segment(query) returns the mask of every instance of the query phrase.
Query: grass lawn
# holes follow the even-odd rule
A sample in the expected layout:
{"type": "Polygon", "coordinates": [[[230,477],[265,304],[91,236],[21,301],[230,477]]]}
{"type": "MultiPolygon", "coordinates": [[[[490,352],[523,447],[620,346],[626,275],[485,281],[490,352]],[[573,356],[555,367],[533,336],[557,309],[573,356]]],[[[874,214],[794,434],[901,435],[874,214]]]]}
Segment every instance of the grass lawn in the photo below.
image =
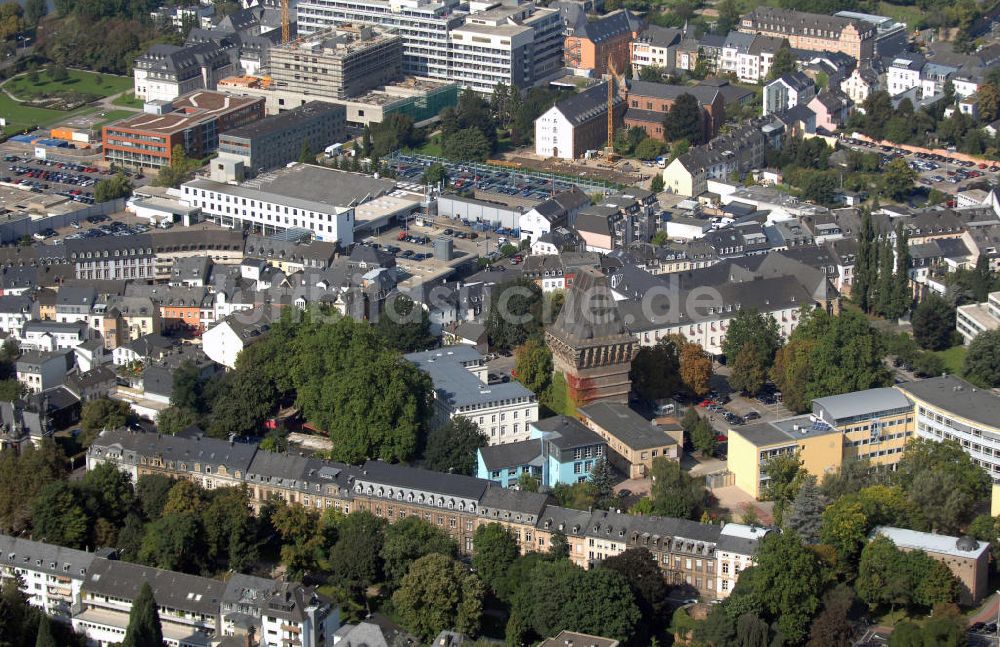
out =
{"type": "Polygon", "coordinates": [[[69,78],[64,82],[53,82],[47,72],[42,69],[39,73],[39,83],[32,84],[25,74],[13,79],[5,85],[6,89],[19,98],[26,99],[44,94],[57,94],[63,92],[75,92],[105,97],[128,90],[134,86],[131,78],[98,74],[91,72],[76,70],[68,70],[69,78]],[[102,81],[99,85],[96,81],[99,75],[102,81]]]}
{"type": "Polygon", "coordinates": [[[965,346],[960,345],[941,351],[935,353],[943,361],[945,368],[949,374],[961,375],[963,367],[965,355],[967,350],[965,346]]]}
{"type": "Polygon", "coordinates": [[[410,149],[406,152],[437,157],[442,157],[442,150],[440,142],[440,135],[438,135],[427,139],[420,147],[410,149]]]}
{"type": "Polygon", "coordinates": [[[0,93],[0,115],[6,119],[7,126],[4,131],[8,134],[15,134],[33,125],[41,127],[48,126],[77,115],[85,114],[95,111],[95,107],[85,106],[69,112],[29,107],[18,103],[10,99],[7,95],[0,93]]]}
{"type": "Polygon", "coordinates": [[[921,9],[916,6],[905,6],[892,4],[883,0],[879,3],[877,15],[887,16],[906,23],[912,31],[923,16],[921,9]]]}
{"type": "Polygon", "coordinates": [[[119,96],[112,101],[112,105],[128,108],[142,109],[144,105],[143,101],[136,99],[133,92],[129,92],[119,96]]]}

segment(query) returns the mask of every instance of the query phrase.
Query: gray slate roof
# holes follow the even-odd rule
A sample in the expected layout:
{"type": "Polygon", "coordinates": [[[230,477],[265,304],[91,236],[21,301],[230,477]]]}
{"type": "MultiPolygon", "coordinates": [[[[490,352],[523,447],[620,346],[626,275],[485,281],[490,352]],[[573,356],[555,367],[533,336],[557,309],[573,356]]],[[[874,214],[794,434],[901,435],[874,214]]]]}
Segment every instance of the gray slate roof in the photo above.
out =
{"type": "Polygon", "coordinates": [[[650,422],[626,405],[618,403],[599,401],[578,409],[579,413],[588,418],[633,449],[641,449],[676,444],[675,440],[657,428],[650,422]]]}

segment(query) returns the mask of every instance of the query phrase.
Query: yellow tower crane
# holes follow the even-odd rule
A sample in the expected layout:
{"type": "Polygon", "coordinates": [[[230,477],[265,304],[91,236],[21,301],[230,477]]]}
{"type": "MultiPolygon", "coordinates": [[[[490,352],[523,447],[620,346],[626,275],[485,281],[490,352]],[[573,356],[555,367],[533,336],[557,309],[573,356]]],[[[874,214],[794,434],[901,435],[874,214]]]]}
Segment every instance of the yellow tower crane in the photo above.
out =
{"type": "Polygon", "coordinates": [[[290,40],[290,29],[289,6],[289,0],[281,0],[281,40],[282,44],[287,44],[290,40]]]}
{"type": "Polygon", "coordinates": [[[615,81],[617,80],[619,84],[619,92],[627,92],[627,87],[624,79],[617,71],[612,58],[609,54],[607,61],[607,65],[610,77],[608,81],[607,110],[607,146],[605,152],[606,156],[610,158],[614,156],[613,140],[614,136],[614,111],[615,81]]]}

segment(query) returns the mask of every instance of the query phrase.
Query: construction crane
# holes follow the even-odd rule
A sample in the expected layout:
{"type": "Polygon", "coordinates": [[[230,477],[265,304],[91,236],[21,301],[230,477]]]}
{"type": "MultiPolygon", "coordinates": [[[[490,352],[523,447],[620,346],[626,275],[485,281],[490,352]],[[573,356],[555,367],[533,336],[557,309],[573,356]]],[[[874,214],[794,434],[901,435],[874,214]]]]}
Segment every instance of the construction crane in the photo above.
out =
{"type": "Polygon", "coordinates": [[[290,35],[289,0],[281,0],[281,40],[282,44],[287,44],[290,40],[290,35]]]}
{"type": "Polygon", "coordinates": [[[625,80],[616,70],[612,57],[609,55],[607,61],[607,65],[610,77],[608,81],[607,110],[607,145],[605,153],[609,158],[614,157],[613,139],[614,137],[614,117],[613,106],[614,108],[615,81],[617,80],[619,84],[619,91],[626,89],[625,80]]]}

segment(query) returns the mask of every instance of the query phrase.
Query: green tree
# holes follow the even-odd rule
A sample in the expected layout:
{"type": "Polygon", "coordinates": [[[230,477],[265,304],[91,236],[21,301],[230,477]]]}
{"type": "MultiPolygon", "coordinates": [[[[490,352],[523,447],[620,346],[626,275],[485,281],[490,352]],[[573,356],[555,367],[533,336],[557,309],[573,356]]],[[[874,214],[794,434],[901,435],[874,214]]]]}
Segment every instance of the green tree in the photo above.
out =
{"type": "Polygon", "coordinates": [[[661,615],[666,608],[668,589],[662,573],[652,553],[644,547],[628,549],[601,562],[600,567],[616,571],[625,577],[635,597],[637,603],[644,617],[651,618],[661,615]]]}
{"type": "Polygon", "coordinates": [[[50,484],[62,481],[65,477],[65,457],[57,444],[51,439],[43,439],[38,448],[29,443],[18,453],[11,449],[0,451],[0,531],[10,534],[20,534],[30,529],[33,509],[42,490],[50,484]]]}
{"type": "Polygon", "coordinates": [[[158,413],[156,423],[157,431],[165,435],[176,435],[194,425],[199,421],[199,417],[196,412],[186,409],[173,406],[169,406],[158,413]]]}
{"type": "Polygon", "coordinates": [[[143,582],[138,595],[133,602],[129,616],[129,621],[124,638],[122,642],[122,647],[146,647],[159,646],[163,644],[163,637],[157,605],[151,588],[148,582],[143,582]]]}
{"type": "Polygon", "coordinates": [[[471,127],[456,132],[445,138],[442,148],[442,155],[453,160],[482,162],[491,154],[491,143],[479,128],[471,127]]]}
{"type": "Polygon", "coordinates": [[[660,140],[650,137],[646,137],[639,142],[635,147],[634,151],[635,157],[641,160],[654,160],[664,152],[665,148],[665,144],[660,140]]]}
{"type": "Polygon", "coordinates": [[[634,391],[644,400],[651,402],[668,397],[680,388],[679,370],[680,366],[679,348],[674,337],[664,337],[653,346],[641,346],[632,362],[630,376],[634,391]]]}
{"type": "Polygon", "coordinates": [[[131,181],[123,174],[119,172],[107,180],[102,180],[97,183],[94,190],[94,201],[100,203],[124,197],[130,195],[133,189],[131,181]]]}
{"type": "MultiPolygon", "coordinates": [[[[650,189],[654,194],[658,194],[664,192],[664,182],[663,178],[661,174],[657,173],[651,180],[651,185],[650,189]]],[[[663,242],[657,242],[654,235],[654,244],[663,245],[663,242]]],[[[662,232],[657,232],[658,234],[662,232]]],[[[665,231],[661,233],[665,233],[665,231]]]]}
{"type": "Polygon", "coordinates": [[[477,450],[489,444],[489,439],[470,418],[462,416],[452,417],[447,423],[434,429],[429,433],[424,454],[424,467],[435,471],[471,475],[475,474],[477,463],[477,450]]]}
{"type": "Polygon", "coordinates": [[[147,474],[139,477],[135,487],[136,504],[147,519],[155,519],[161,516],[171,489],[178,482],[173,479],[160,474],[147,474]]]}
{"type": "Polygon", "coordinates": [[[391,152],[417,144],[417,139],[413,121],[409,116],[394,112],[379,123],[370,126],[371,142],[371,150],[366,152],[366,156],[382,158],[387,156],[391,152]]]}
{"type": "Polygon", "coordinates": [[[953,440],[940,442],[924,439],[913,439],[908,442],[902,458],[897,465],[896,480],[915,509],[920,511],[923,517],[933,530],[948,533],[958,532],[973,519],[976,506],[988,498],[990,491],[990,480],[987,474],[975,465],[959,444],[953,440]]]}
{"type": "Polygon", "coordinates": [[[523,585],[515,592],[511,608],[511,618],[508,624],[508,640],[525,641],[531,637],[552,636],[564,629],[594,635],[599,635],[627,642],[638,634],[641,614],[626,578],[616,571],[602,568],[586,571],[566,560],[552,562],[542,561],[533,568],[523,585]]]}
{"type": "Polygon", "coordinates": [[[692,94],[682,93],[675,101],[673,105],[664,117],[664,135],[670,141],[684,140],[694,144],[703,142],[703,119],[700,106],[697,99],[692,94]]]}
{"type": "MultiPolygon", "coordinates": [[[[653,65],[648,65],[641,68],[639,71],[638,79],[642,81],[648,82],[663,83],[665,72],[663,68],[653,65]]],[[[644,158],[640,157],[640,159],[650,159],[648,158],[644,158]]]]}
{"type": "Polygon", "coordinates": [[[59,481],[45,486],[41,491],[35,504],[32,516],[34,535],[38,540],[73,548],[85,548],[89,530],[89,522],[86,512],[78,501],[79,495],[76,489],[66,481],[59,481]]]}
{"type": "Polygon", "coordinates": [[[37,635],[35,643],[35,647],[58,647],[51,623],[46,613],[40,613],[39,616],[37,635]]]}
{"type": "Polygon", "coordinates": [[[81,409],[80,424],[83,430],[88,433],[84,437],[84,444],[88,445],[101,430],[108,429],[115,429],[124,427],[132,415],[128,402],[103,397],[85,402],[81,409]]]}
{"type": "Polygon", "coordinates": [[[387,301],[386,306],[375,325],[376,330],[390,348],[404,353],[408,353],[426,350],[436,344],[437,338],[430,332],[430,321],[428,312],[413,302],[408,296],[400,294],[387,301]]]}
{"type": "Polygon", "coordinates": [[[602,457],[595,462],[590,472],[589,478],[593,485],[598,507],[608,507],[613,500],[614,494],[614,486],[615,478],[614,471],[606,457],[602,457]]]}
{"type": "Polygon", "coordinates": [[[755,308],[739,309],[736,315],[728,324],[725,337],[722,343],[722,350],[729,364],[735,364],[740,353],[749,348],[753,349],[763,360],[765,369],[770,368],[774,355],[781,346],[781,335],[776,320],[768,314],[764,314],[755,308]]]}
{"type": "Polygon", "coordinates": [[[510,351],[522,344],[531,336],[541,331],[541,313],[543,298],[541,290],[533,281],[526,279],[518,279],[513,281],[509,281],[495,287],[492,293],[487,316],[487,332],[491,347],[503,351],[510,351]]]}
{"type": "Polygon", "coordinates": [[[743,349],[739,352],[731,366],[731,372],[728,384],[734,389],[752,395],[758,394],[766,382],[768,368],[765,364],[765,356],[757,350],[757,345],[743,349]]]}
{"type": "Polygon", "coordinates": [[[265,367],[257,365],[243,366],[226,376],[220,384],[219,392],[212,401],[211,422],[208,428],[209,435],[218,438],[227,438],[243,436],[257,436],[263,432],[265,420],[277,409],[279,394],[273,383],[265,379],[265,367]]]}
{"type": "Polygon", "coordinates": [[[478,634],[483,608],[484,589],[479,579],[458,562],[447,556],[439,554],[429,554],[416,560],[402,580],[400,588],[393,594],[392,601],[404,626],[425,641],[431,641],[442,629],[453,629],[472,638],[478,634]]]}
{"type": "Polygon", "coordinates": [[[156,186],[178,188],[182,182],[188,180],[190,176],[199,165],[197,161],[189,158],[183,145],[179,144],[172,149],[170,163],[161,167],[154,183],[156,186]]]}
{"type": "Polygon", "coordinates": [[[381,554],[384,564],[384,573],[391,588],[397,588],[414,562],[428,554],[438,554],[451,558],[457,557],[458,545],[444,530],[416,516],[410,516],[386,526],[381,554]]]}
{"type": "Polygon", "coordinates": [[[421,181],[426,184],[436,185],[440,183],[446,183],[448,179],[447,173],[445,167],[439,163],[434,163],[423,173],[421,181]]]}
{"type": "Polygon", "coordinates": [[[760,602],[765,612],[775,620],[775,626],[789,641],[798,642],[805,638],[812,618],[819,608],[819,594],[822,590],[823,574],[816,554],[804,546],[796,532],[772,533],[760,540],[755,566],[742,572],[732,595],[749,595],[760,602]]]}
{"type": "Polygon", "coordinates": [[[893,279],[893,295],[891,316],[900,317],[910,310],[913,303],[913,294],[910,285],[909,271],[911,263],[908,235],[902,223],[898,223],[896,228],[895,247],[895,265],[893,279]]]}
{"type": "Polygon", "coordinates": [[[540,337],[536,336],[530,338],[514,350],[516,375],[518,380],[530,390],[537,394],[543,394],[550,388],[553,369],[552,356],[551,352],[540,337]]]}
{"type": "Polygon", "coordinates": [[[811,339],[794,338],[776,353],[774,364],[770,372],[771,378],[782,394],[784,406],[794,413],[802,413],[809,410],[811,403],[809,395],[809,386],[812,374],[811,357],[815,344],[811,339]]]}
{"type": "Polygon", "coordinates": [[[877,250],[875,243],[875,232],[871,217],[871,211],[867,208],[862,208],[862,218],[858,238],[858,250],[855,261],[855,269],[852,290],[852,298],[863,311],[870,312],[872,305],[870,300],[875,281],[877,250]]]}
{"type": "Polygon", "coordinates": [[[768,76],[768,81],[773,80],[796,71],[796,63],[794,55],[789,46],[785,45],[776,50],[771,63],[771,67],[768,76]]]}
{"type": "Polygon", "coordinates": [[[312,151],[308,141],[304,139],[301,146],[298,161],[299,163],[308,164],[315,164],[316,160],[316,153],[312,151]]]}
{"type": "Polygon", "coordinates": [[[42,17],[46,16],[48,8],[45,0],[27,0],[24,4],[24,18],[25,22],[28,27],[33,27],[37,26],[42,17]]]}
{"type": "Polygon", "coordinates": [[[944,299],[936,293],[932,292],[923,298],[914,310],[912,318],[913,335],[917,342],[922,348],[933,351],[942,350],[951,346],[955,333],[955,309],[944,299]]]}
{"type": "Polygon", "coordinates": [[[699,518],[707,502],[707,493],[701,481],[692,477],[675,461],[670,461],[660,456],[652,460],[651,475],[653,480],[650,497],[652,504],[653,514],[671,517],[694,519],[699,518]]]}
{"type": "Polygon", "coordinates": [[[690,435],[691,442],[693,446],[702,456],[707,457],[713,454],[717,446],[716,433],[710,422],[700,417],[693,426],[690,435]]]}
{"type": "Polygon", "coordinates": [[[383,560],[381,555],[384,543],[385,521],[366,511],[357,511],[343,517],[337,527],[338,539],[330,553],[329,564],[334,576],[334,581],[357,594],[382,579],[383,569],[383,560]]]}
{"type": "Polygon", "coordinates": [[[718,13],[715,30],[717,34],[728,35],[739,23],[741,18],[741,14],[739,6],[735,0],[722,0],[717,7],[718,13]]]}
{"type": "Polygon", "coordinates": [[[807,647],[852,647],[855,626],[852,620],[852,611],[856,603],[856,597],[854,591],[848,586],[842,583],[837,585],[823,596],[823,609],[813,622],[810,628],[810,637],[807,647]]]}
{"type": "Polygon", "coordinates": [[[964,361],[963,374],[966,379],[983,388],[993,388],[1000,387],[1000,330],[991,330],[979,334],[969,345],[964,361]]]}
{"type": "Polygon", "coordinates": [[[490,523],[476,528],[473,538],[473,552],[472,563],[480,579],[491,589],[496,591],[503,581],[507,571],[517,558],[520,552],[517,542],[508,529],[497,523],[490,523]]]}
{"type": "Polygon", "coordinates": [[[904,201],[912,190],[917,176],[916,172],[910,168],[904,158],[895,158],[884,169],[882,175],[883,190],[885,194],[898,201],[904,201]]]}
{"type": "Polygon", "coordinates": [[[806,544],[817,544],[820,540],[820,533],[823,523],[823,515],[828,503],[817,486],[815,477],[809,476],[802,480],[802,483],[794,497],[788,516],[784,519],[785,527],[797,533],[806,544]]]}
{"type": "Polygon", "coordinates": [[[204,529],[198,513],[193,511],[166,514],[161,518],[151,522],[145,532],[138,554],[138,561],[144,564],[167,570],[172,570],[195,574],[200,573],[204,565],[207,549],[204,539],[204,529]]]}
{"type": "Polygon", "coordinates": [[[823,543],[832,546],[836,551],[842,564],[853,564],[866,539],[868,528],[868,520],[860,503],[844,497],[828,506],[822,515],[821,539],[823,543]]]}

